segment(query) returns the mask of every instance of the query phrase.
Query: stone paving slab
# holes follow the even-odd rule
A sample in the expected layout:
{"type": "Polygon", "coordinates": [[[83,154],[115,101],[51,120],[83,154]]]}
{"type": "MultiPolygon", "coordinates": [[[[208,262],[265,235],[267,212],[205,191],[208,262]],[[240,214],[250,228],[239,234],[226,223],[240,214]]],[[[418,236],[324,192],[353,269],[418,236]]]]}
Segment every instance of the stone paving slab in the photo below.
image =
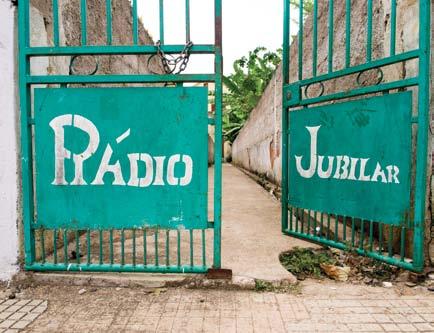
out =
{"type": "Polygon", "coordinates": [[[7,300],[0,300],[0,333],[9,332],[18,332],[26,327],[34,321],[38,317],[47,309],[47,301],[36,299],[35,300],[29,299],[9,299],[7,300]]]}
{"type": "MultiPolygon", "coordinates": [[[[308,293],[299,295],[267,292],[263,293],[251,291],[170,289],[166,292],[152,293],[144,293],[142,289],[112,288],[104,288],[78,295],[78,287],[60,287],[53,289],[46,286],[30,289],[25,292],[34,297],[46,296],[49,308],[35,321],[25,328],[22,332],[221,332],[225,333],[238,332],[407,332],[434,332],[434,295],[425,293],[408,296],[401,296],[397,293],[385,291],[381,298],[381,288],[361,296],[346,293],[344,287],[340,296],[331,298],[321,290],[330,287],[316,284],[318,294],[314,296],[308,293]]],[[[361,292],[368,290],[360,287],[353,286],[361,292]]]]}

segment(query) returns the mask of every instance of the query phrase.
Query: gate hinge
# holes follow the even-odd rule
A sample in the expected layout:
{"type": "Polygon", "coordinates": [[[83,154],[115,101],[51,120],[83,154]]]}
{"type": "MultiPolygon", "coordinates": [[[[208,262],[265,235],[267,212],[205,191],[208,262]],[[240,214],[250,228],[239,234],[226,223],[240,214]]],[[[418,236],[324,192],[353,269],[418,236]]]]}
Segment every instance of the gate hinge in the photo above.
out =
{"type": "Polygon", "coordinates": [[[288,84],[290,85],[285,85],[283,88],[283,103],[285,107],[290,107],[299,105],[300,101],[301,93],[300,94],[301,89],[299,84],[288,84]]]}

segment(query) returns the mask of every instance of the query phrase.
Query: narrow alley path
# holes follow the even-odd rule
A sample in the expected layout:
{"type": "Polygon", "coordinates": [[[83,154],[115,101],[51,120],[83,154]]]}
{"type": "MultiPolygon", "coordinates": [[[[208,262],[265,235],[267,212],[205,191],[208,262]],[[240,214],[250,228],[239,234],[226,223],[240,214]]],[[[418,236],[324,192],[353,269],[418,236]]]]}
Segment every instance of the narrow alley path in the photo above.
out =
{"type": "Polygon", "coordinates": [[[285,270],[279,261],[278,255],[282,252],[288,250],[295,246],[313,246],[309,243],[283,235],[281,231],[280,210],[280,202],[273,197],[258,184],[238,169],[230,164],[223,164],[223,219],[222,242],[222,261],[223,267],[232,269],[234,275],[244,276],[271,281],[275,280],[292,279],[292,274],[285,270]]]}

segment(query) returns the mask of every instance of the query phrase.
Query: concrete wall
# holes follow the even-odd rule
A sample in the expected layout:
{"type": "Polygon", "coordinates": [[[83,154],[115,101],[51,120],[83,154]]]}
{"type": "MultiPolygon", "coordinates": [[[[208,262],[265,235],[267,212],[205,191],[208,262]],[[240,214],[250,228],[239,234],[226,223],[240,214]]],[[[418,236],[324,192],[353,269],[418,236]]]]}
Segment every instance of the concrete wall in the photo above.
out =
{"type": "Polygon", "coordinates": [[[17,139],[17,131],[16,92],[14,84],[15,76],[15,30],[14,26],[15,18],[15,12],[9,1],[0,0],[0,76],[3,83],[0,86],[0,101],[2,108],[0,120],[0,280],[4,280],[10,278],[13,273],[17,271],[18,244],[17,223],[18,179],[17,174],[17,152],[18,148],[17,139]]]}

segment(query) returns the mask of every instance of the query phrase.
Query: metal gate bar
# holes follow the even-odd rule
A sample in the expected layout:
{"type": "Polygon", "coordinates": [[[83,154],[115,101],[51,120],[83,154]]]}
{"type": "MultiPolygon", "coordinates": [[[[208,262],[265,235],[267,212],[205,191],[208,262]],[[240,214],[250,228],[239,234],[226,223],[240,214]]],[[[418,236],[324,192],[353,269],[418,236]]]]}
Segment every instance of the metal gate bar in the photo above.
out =
{"type": "Polygon", "coordinates": [[[318,0],[314,0],[312,18],[312,76],[303,78],[303,46],[305,18],[303,0],[299,0],[299,30],[297,35],[298,81],[290,81],[290,57],[291,37],[290,24],[291,20],[290,1],[284,0],[283,45],[282,141],[282,231],[287,234],[345,250],[354,250],[359,254],[414,271],[422,271],[424,264],[424,234],[429,120],[430,32],[430,0],[419,0],[419,45],[417,49],[396,54],[397,0],[390,0],[390,17],[389,54],[379,59],[372,59],[373,25],[373,0],[366,0],[366,61],[356,65],[351,64],[351,0],[345,0],[345,59],[343,68],[334,69],[333,58],[334,54],[333,45],[335,25],[334,14],[335,4],[333,0],[328,0],[328,28],[327,72],[319,75],[317,71],[318,40],[318,0]],[[291,137],[289,130],[289,112],[295,108],[306,108],[310,105],[371,94],[388,93],[393,90],[401,91],[411,87],[417,88],[418,112],[412,119],[412,125],[417,127],[417,138],[413,144],[416,148],[416,160],[412,167],[416,175],[411,190],[414,200],[413,211],[408,225],[394,226],[385,224],[380,221],[361,220],[354,217],[335,216],[334,212],[312,212],[300,207],[293,207],[288,204],[290,190],[289,177],[289,141],[291,137]],[[324,83],[351,75],[359,75],[370,70],[379,70],[383,67],[412,60],[418,61],[418,76],[367,86],[360,86],[350,90],[324,93],[324,83]],[[306,89],[315,84],[323,86],[319,96],[309,97],[306,89]],[[412,258],[406,251],[406,243],[409,239],[413,241],[412,258]],[[399,240],[394,239],[398,234],[399,240]]]}
{"type": "Polygon", "coordinates": [[[81,231],[65,229],[46,230],[42,229],[35,229],[36,235],[39,239],[36,257],[40,258],[38,262],[34,263],[31,268],[37,271],[61,271],[65,270],[72,271],[94,271],[107,272],[111,271],[122,272],[156,272],[179,273],[203,273],[207,271],[206,234],[205,230],[198,230],[200,245],[200,252],[198,256],[194,256],[194,242],[193,229],[188,230],[183,237],[180,230],[138,229],[112,229],[106,230],[102,229],[81,231]],[[47,256],[46,249],[46,234],[51,234],[53,241],[53,255],[47,256]],[[113,233],[120,233],[120,256],[115,255],[113,233]],[[188,252],[183,254],[181,248],[182,237],[189,240],[188,252]],[[125,233],[130,232],[131,246],[126,245],[125,233]],[[77,255],[72,259],[69,252],[72,247],[77,255]],[[69,241],[68,234],[74,234],[73,242],[69,241]],[[176,244],[176,250],[171,250],[171,244],[176,244]],[[56,251],[63,245],[63,253],[56,251]],[[127,256],[126,250],[131,249],[131,255],[127,256]],[[109,239],[108,244],[103,237],[108,235],[109,239]],[[154,250],[154,256],[150,255],[149,250],[154,250]],[[137,247],[141,240],[143,246],[137,247]]]}
{"type": "MultiPolygon", "coordinates": [[[[214,0],[215,28],[215,44],[196,44],[191,47],[190,54],[209,54],[214,55],[215,68],[213,73],[195,74],[154,74],[60,75],[33,75],[30,71],[30,60],[35,57],[45,57],[95,55],[156,55],[159,47],[152,45],[139,45],[138,0],[132,0],[132,45],[113,45],[112,0],[106,0],[106,45],[89,45],[87,25],[87,0],[80,0],[81,38],[81,46],[64,46],[60,44],[59,29],[59,0],[52,0],[53,35],[52,46],[30,46],[30,0],[24,0],[19,2],[19,72],[20,94],[23,213],[25,259],[25,268],[30,270],[45,271],[97,271],[203,273],[209,269],[207,257],[206,244],[212,241],[212,267],[221,268],[221,172],[222,136],[222,62],[221,17],[222,13],[221,0],[214,0]],[[213,82],[215,86],[215,116],[209,119],[209,124],[215,124],[213,212],[213,220],[208,222],[208,229],[214,233],[209,238],[205,229],[184,231],[155,228],[119,229],[45,229],[38,223],[35,208],[33,135],[34,117],[31,104],[33,87],[37,84],[55,84],[65,88],[67,84],[174,83],[180,84],[185,83],[213,82]],[[183,262],[182,245],[183,240],[189,240],[189,250],[187,262],[183,262]],[[114,235],[120,233],[120,254],[116,253],[114,235]],[[199,252],[200,260],[195,257],[195,240],[201,247],[199,252]],[[51,242],[52,253],[47,253],[47,234],[51,242]],[[127,252],[132,247],[131,262],[127,262],[127,252]],[[71,258],[70,252],[73,247],[76,258],[71,258]],[[153,262],[149,253],[152,249],[154,253],[153,262]],[[131,240],[131,247],[125,245],[131,240]],[[99,244],[94,250],[92,244],[99,244]],[[141,241],[141,249],[137,247],[141,241]],[[154,244],[149,244],[152,238],[154,244]]],[[[177,54],[182,52],[186,45],[164,45],[164,0],[159,0],[159,25],[161,49],[165,54],[177,54]]],[[[185,0],[185,29],[186,43],[190,42],[190,0],[185,0]]]]}

